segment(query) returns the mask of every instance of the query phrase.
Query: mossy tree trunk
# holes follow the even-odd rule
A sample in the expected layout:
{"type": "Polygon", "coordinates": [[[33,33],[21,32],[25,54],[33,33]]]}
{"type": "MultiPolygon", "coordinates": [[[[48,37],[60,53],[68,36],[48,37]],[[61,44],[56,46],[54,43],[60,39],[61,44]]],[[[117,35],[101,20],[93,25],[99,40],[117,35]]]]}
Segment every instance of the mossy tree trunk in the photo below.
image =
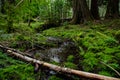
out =
{"type": "Polygon", "coordinates": [[[115,18],[119,18],[119,0],[108,0],[107,10],[106,13],[105,18],[108,19],[115,18]]]}

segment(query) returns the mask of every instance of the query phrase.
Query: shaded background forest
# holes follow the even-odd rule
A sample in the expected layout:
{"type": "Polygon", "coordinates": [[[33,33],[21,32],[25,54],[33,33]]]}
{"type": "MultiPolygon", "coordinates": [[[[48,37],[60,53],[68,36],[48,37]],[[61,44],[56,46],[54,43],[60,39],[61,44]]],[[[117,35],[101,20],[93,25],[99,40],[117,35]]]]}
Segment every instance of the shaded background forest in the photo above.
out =
{"type": "Polygon", "coordinates": [[[1,20],[5,18],[7,18],[7,20],[2,20],[5,21],[8,25],[8,32],[12,31],[13,23],[16,22],[18,23],[22,21],[23,22],[28,22],[28,26],[30,26],[30,22],[33,21],[37,21],[44,22],[51,25],[56,26],[60,25],[60,23],[64,22],[66,20],[70,21],[71,24],[75,24],[84,23],[89,21],[105,19],[115,19],[119,18],[119,0],[114,1],[114,0],[79,0],[45,0],[41,1],[37,0],[24,0],[26,1],[20,0],[22,1],[18,0],[17,1],[13,0],[8,1],[4,0],[1,0],[0,3],[1,3],[0,7],[1,13],[1,20]]]}

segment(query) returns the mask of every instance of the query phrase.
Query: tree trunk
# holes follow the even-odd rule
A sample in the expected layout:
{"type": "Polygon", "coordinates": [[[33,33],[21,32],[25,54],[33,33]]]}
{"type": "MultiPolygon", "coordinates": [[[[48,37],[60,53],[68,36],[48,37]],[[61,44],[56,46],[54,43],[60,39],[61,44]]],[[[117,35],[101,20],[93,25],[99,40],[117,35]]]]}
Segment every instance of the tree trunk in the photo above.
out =
{"type": "Polygon", "coordinates": [[[109,0],[108,2],[107,9],[105,17],[107,19],[115,18],[119,18],[119,0],[109,0]]]}
{"type": "Polygon", "coordinates": [[[82,19],[83,17],[84,22],[91,21],[92,20],[92,16],[89,10],[89,8],[87,4],[86,0],[80,0],[80,4],[82,15],[82,19]]]}
{"type": "Polygon", "coordinates": [[[14,10],[13,6],[14,6],[15,1],[13,0],[9,0],[7,1],[8,5],[7,3],[7,10],[8,8],[7,13],[7,32],[9,33],[13,32],[13,22],[14,10]]]}
{"type": "Polygon", "coordinates": [[[1,0],[1,13],[3,13],[4,15],[5,11],[5,0],[1,0]]]}
{"type": "MultiPolygon", "coordinates": [[[[31,27],[31,16],[30,12],[31,12],[29,8],[29,12],[28,16],[29,14],[28,19],[28,27],[31,27]]],[[[30,7],[31,1],[32,0],[29,0],[28,6],[29,5],[30,7]]]]}
{"type": "Polygon", "coordinates": [[[73,17],[71,23],[75,24],[79,24],[79,23],[88,21],[92,20],[92,16],[91,15],[88,7],[87,4],[86,0],[73,0],[73,17]]]}
{"type": "Polygon", "coordinates": [[[82,14],[80,6],[80,2],[79,4],[80,0],[73,0],[73,17],[71,23],[74,24],[79,24],[82,20],[82,14]]]}
{"type": "Polygon", "coordinates": [[[77,75],[78,76],[87,78],[97,80],[120,80],[119,78],[116,78],[104,76],[96,74],[85,72],[81,71],[68,68],[58,66],[45,62],[34,59],[30,57],[24,55],[19,53],[23,53],[19,51],[15,51],[14,49],[7,48],[1,45],[0,44],[0,49],[2,49],[11,55],[16,56],[16,57],[28,62],[36,64],[39,64],[36,66],[38,67],[38,65],[40,66],[46,67],[51,69],[52,70],[57,71],[55,72],[60,72],[70,74],[77,75]]]}
{"type": "Polygon", "coordinates": [[[99,20],[100,19],[99,15],[98,6],[98,0],[91,0],[91,13],[93,17],[95,20],[99,20]]]}

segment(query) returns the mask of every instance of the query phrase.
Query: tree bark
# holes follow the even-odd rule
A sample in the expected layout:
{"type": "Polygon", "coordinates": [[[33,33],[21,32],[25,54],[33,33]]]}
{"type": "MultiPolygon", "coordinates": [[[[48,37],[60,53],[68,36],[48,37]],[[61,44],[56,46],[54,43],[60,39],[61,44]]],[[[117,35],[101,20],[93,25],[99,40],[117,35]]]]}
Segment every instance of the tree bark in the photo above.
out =
{"type": "Polygon", "coordinates": [[[99,15],[98,4],[98,0],[91,0],[91,13],[93,17],[95,20],[99,20],[100,19],[99,15]]]}
{"type": "Polygon", "coordinates": [[[4,15],[5,11],[5,0],[1,0],[1,13],[3,13],[4,15]]]}
{"type": "Polygon", "coordinates": [[[91,21],[92,19],[92,17],[88,7],[87,4],[86,0],[73,0],[73,17],[71,23],[76,24],[78,24],[82,22],[91,21]]]}
{"type": "Polygon", "coordinates": [[[73,17],[71,23],[74,24],[79,24],[82,20],[82,14],[80,6],[80,2],[79,4],[80,0],[74,0],[72,1],[73,5],[73,17]]]}
{"type": "Polygon", "coordinates": [[[84,22],[91,21],[92,20],[92,16],[89,10],[89,8],[87,4],[86,0],[80,0],[80,4],[82,15],[84,22]]]}
{"type": "Polygon", "coordinates": [[[7,3],[7,30],[5,30],[9,33],[13,32],[14,31],[13,28],[13,23],[14,11],[15,0],[10,0],[6,1],[7,3]]]}
{"type": "Polygon", "coordinates": [[[119,0],[109,0],[108,2],[107,9],[105,17],[106,19],[119,18],[119,0]]]}
{"type": "Polygon", "coordinates": [[[56,71],[57,72],[61,72],[69,74],[77,75],[78,76],[87,78],[91,79],[100,80],[120,80],[119,78],[116,78],[104,76],[96,74],[85,72],[81,71],[68,68],[66,68],[58,66],[45,62],[37,60],[27,56],[21,54],[11,50],[8,50],[10,49],[5,47],[1,45],[0,44],[0,48],[5,50],[5,51],[11,55],[15,56],[25,61],[30,62],[36,64],[38,64],[51,69],[52,70],[56,71]]]}

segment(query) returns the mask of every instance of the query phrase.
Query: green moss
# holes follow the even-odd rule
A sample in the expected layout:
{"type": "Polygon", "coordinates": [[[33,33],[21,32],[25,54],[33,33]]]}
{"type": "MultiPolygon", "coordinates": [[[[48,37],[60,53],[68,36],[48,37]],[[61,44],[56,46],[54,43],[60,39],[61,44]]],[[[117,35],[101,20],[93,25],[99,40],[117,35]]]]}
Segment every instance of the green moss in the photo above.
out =
{"type": "Polygon", "coordinates": [[[0,69],[0,76],[1,80],[9,79],[16,80],[34,80],[33,67],[31,65],[27,65],[25,64],[23,65],[14,65],[7,67],[3,69],[0,69]],[[28,75],[28,73],[29,73],[29,74],[28,75]]]}
{"type": "Polygon", "coordinates": [[[115,32],[115,37],[120,43],[120,30],[119,30],[115,32]]]}
{"type": "Polygon", "coordinates": [[[0,66],[5,67],[9,66],[10,65],[14,65],[12,64],[16,65],[19,64],[24,64],[24,62],[17,60],[15,60],[10,57],[9,57],[4,53],[0,52],[0,66]]]}
{"type": "Polygon", "coordinates": [[[107,76],[113,76],[110,72],[104,71],[100,71],[99,74],[107,76]]]}
{"type": "MultiPolygon", "coordinates": [[[[78,65],[79,63],[83,70],[88,71],[94,72],[106,75],[106,74],[108,75],[112,72],[114,74],[109,76],[114,76],[115,73],[110,69],[104,65],[103,64],[99,65],[101,60],[102,61],[109,65],[110,65],[116,69],[116,70],[120,70],[119,68],[120,66],[120,62],[119,64],[120,58],[119,54],[120,52],[120,39],[119,41],[120,32],[118,29],[114,29],[119,25],[119,20],[115,20],[107,23],[95,24],[87,23],[83,25],[66,25],[54,28],[51,28],[42,32],[38,34],[36,34],[35,29],[40,27],[38,22],[30,25],[32,25],[31,27],[27,27],[27,24],[21,24],[22,27],[21,27],[16,24],[15,31],[16,29],[16,33],[12,34],[12,36],[8,35],[8,37],[5,36],[4,33],[0,33],[0,37],[2,34],[1,41],[2,39],[4,40],[12,43],[15,47],[18,41],[25,41],[30,42],[29,46],[36,44],[52,47],[56,47],[56,45],[52,43],[48,43],[46,37],[50,36],[55,37],[59,37],[63,39],[66,38],[74,41],[77,46],[79,49],[78,57],[80,57],[78,60],[78,65]]],[[[67,68],[68,67],[76,69],[76,64],[74,64],[74,60],[76,60],[76,58],[74,55],[69,55],[66,62],[64,62],[64,64],[67,68]]],[[[7,66],[8,66],[8,64],[4,64],[0,59],[2,65],[7,66]]],[[[22,49],[25,47],[21,48],[22,49]]],[[[3,58],[2,60],[4,60],[3,58]]]]}
{"type": "Polygon", "coordinates": [[[56,28],[53,28],[43,31],[43,35],[45,36],[49,36],[58,37],[69,38],[69,39],[76,36],[81,30],[80,30],[78,26],[72,25],[68,25],[69,29],[65,29],[65,26],[56,28]]]}
{"type": "Polygon", "coordinates": [[[63,80],[55,76],[52,76],[48,79],[51,80],[63,80]]]}
{"type": "Polygon", "coordinates": [[[109,54],[114,54],[120,52],[120,51],[118,47],[110,48],[106,47],[104,51],[104,53],[109,54]]]}
{"type": "Polygon", "coordinates": [[[32,65],[24,63],[24,62],[18,60],[12,59],[14,58],[9,57],[5,54],[1,52],[0,53],[0,80],[4,80],[8,79],[12,80],[10,79],[15,80],[34,80],[34,76],[35,76],[33,72],[33,70],[34,70],[32,65]]]}
{"type": "Polygon", "coordinates": [[[74,69],[77,69],[77,65],[71,62],[66,62],[64,63],[65,67],[66,67],[74,69]]]}
{"type": "Polygon", "coordinates": [[[63,80],[55,76],[52,76],[48,79],[51,80],[63,80]]]}
{"type": "Polygon", "coordinates": [[[68,62],[74,62],[75,57],[73,55],[69,55],[67,59],[68,62]]]}

